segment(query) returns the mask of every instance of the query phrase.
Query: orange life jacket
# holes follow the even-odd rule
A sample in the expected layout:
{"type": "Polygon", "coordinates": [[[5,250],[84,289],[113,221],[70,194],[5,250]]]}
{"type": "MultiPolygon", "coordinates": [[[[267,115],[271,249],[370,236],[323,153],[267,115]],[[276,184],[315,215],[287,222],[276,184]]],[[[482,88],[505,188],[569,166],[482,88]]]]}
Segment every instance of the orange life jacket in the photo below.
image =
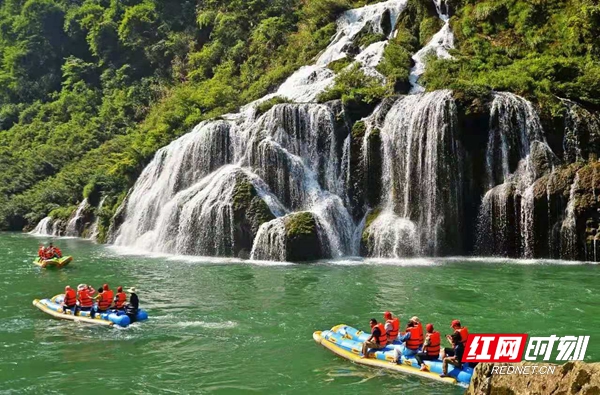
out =
{"type": "Polygon", "coordinates": [[[372,336],[374,332],[377,327],[380,331],[381,335],[377,338],[375,338],[376,342],[381,345],[386,345],[387,343],[387,336],[385,328],[383,324],[382,323],[378,323],[377,325],[372,328],[372,336]]]}
{"type": "Polygon", "coordinates": [[[112,303],[112,299],[109,296],[107,291],[105,291],[98,295],[99,296],[98,305],[98,310],[103,311],[109,309],[112,303]]]}
{"type": "Polygon", "coordinates": [[[392,318],[394,319],[388,320],[387,319],[386,323],[390,323],[392,325],[392,329],[388,332],[387,331],[388,341],[390,343],[397,339],[399,331],[400,323],[399,319],[396,317],[392,318]]]}
{"type": "Polygon", "coordinates": [[[110,290],[106,290],[102,293],[105,294],[109,295],[107,296],[111,302],[111,305],[114,298],[114,293],[113,291],[109,289],[110,290]]]}
{"type": "Polygon", "coordinates": [[[429,345],[425,347],[425,351],[428,355],[433,356],[438,356],[440,352],[441,338],[439,331],[435,331],[429,334],[428,333],[429,339],[429,345]]]}
{"type": "Polygon", "coordinates": [[[77,297],[76,299],[76,294],[75,290],[71,289],[66,291],[64,299],[64,304],[67,306],[72,306],[76,305],[77,297]]]}
{"type": "Polygon", "coordinates": [[[410,337],[406,342],[406,348],[413,350],[418,350],[421,345],[423,344],[423,340],[422,329],[420,325],[419,326],[411,327],[412,328],[407,328],[407,332],[410,332],[410,337]]]}
{"type": "Polygon", "coordinates": [[[121,309],[124,305],[126,301],[126,294],[123,292],[118,292],[116,295],[115,302],[115,306],[117,309],[121,309]]]}
{"type": "Polygon", "coordinates": [[[84,289],[78,291],[80,304],[81,307],[92,307],[93,305],[93,301],[90,295],[89,290],[84,288],[84,289]]]}
{"type": "Polygon", "coordinates": [[[460,329],[456,329],[456,333],[457,331],[461,336],[461,342],[466,348],[466,345],[468,337],[468,328],[466,327],[461,327],[460,329]]]}

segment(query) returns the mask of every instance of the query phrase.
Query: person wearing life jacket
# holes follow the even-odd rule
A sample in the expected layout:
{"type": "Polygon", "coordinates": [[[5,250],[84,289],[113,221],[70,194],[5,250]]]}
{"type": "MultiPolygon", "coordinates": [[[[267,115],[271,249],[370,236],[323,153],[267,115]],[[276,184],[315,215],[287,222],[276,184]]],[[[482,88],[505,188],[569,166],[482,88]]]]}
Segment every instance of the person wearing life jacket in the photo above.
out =
{"type": "Polygon", "coordinates": [[[114,298],[114,292],[109,288],[108,284],[104,284],[103,287],[102,286],[104,292],[108,294],[105,295],[105,297],[110,299],[110,305],[112,305],[114,298]]]}
{"type": "Polygon", "coordinates": [[[368,357],[368,350],[370,349],[377,350],[385,348],[387,344],[387,334],[384,326],[382,323],[378,323],[376,319],[372,318],[370,321],[371,332],[371,336],[363,343],[362,352],[362,358],[368,357]]]}
{"type": "Polygon", "coordinates": [[[434,326],[430,323],[426,325],[426,330],[427,332],[424,340],[423,351],[416,354],[415,357],[422,371],[430,371],[427,365],[422,362],[425,360],[438,360],[440,352],[441,346],[441,336],[439,332],[434,330],[434,326]]]}
{"type": "MultiPolygon", "coordinates": [[[[463,347],[466,347],[468,336],[468,328],[462,326],[459,320],[456,319],[451,322],[451,327],[453,330],[453,335],[446,335],[446,339],[452,344],[452,336],[456,333],[460,336],[460,343],[462,343],[463,347]]],[[[455,351],[453,346],[449,348],[447,347],[442,350],[442,359],[448,356],[449,357],[454,356],[455,351]]]]}
{"type": "Polygon", "coordinates": [[[90,292],[90,287],[84,284],[80,284],[77,291],[79,303],[79,311],[91,311],[93,307],[93,299],[90,292]]]}
{"type": "Polygon", "coordinates": [[[72,308],[74,315],[76,309],[77,303],[77,299],[76,292],[71,287],[67,285],[65,288],[65,292],[64,299],[62,305],[63,313],[67,314],[66,313],[67,309],[71,310],[72,308]]]}
{"type": "Polygon", "coordinates": [[[401,362],[400,354],[407,357],[415,355],[421,348],[423,344],[423,336],[422,327],[418,318],[419,317],[413,317],[408,323],[404,334],[398,338],[398,341],[404,345],[396,348],[396,358],[399,363],[401,362]]]}
{"type": "Polygon", "coordinates": [[[398,317],[393,317],[392,313],[388,311],[384,312],[385,326],[386,331],[388,344],[393,343],[397,338],[399,334],[400,322],[398,317]]]}
{"type": "Polygon", "coordinates": [[[98,290],[98,294],[94,298],[97,303],[96,308],[91,310],[91,318],[95,318],[96,313],[105,313],[110,307],[112,303],[112,299],[107,291],[104,290],[102,285],[98,290]]]}
{"type": "Polygon", "coordinates": [[[120,310],[125,308],[126,299],[127,299],[126,295],[123,291],[122,285],[117,288],[117,292],[114,298],[113,304],[113,308],[120,310]]]}
{"type": "Polygon", "coordinates": [[[455,331],[450,337],[450,341],[452,345],[452,355],[448,357],[448,352],[444,353],[447,355],[443,358],[442,367],[442,373],[440,376],[441,378],[448,377],[448,365],[453,365],[458,369],[462,369],[462,359],[465,349],[461,336],[460,332],[455,331]]]}
{"type": "Polygon", "coordinates": [[[41,259],[45,259],[45,249],[44,245],[40,245],[38,249],[38,257],[41,259]]]}
{"type": "Polygon", "coordinates": [[[53,252],[54,256],[58,258],[62,258],[62,252],[58,247],[54,247],[54,251],[53,252]]]}

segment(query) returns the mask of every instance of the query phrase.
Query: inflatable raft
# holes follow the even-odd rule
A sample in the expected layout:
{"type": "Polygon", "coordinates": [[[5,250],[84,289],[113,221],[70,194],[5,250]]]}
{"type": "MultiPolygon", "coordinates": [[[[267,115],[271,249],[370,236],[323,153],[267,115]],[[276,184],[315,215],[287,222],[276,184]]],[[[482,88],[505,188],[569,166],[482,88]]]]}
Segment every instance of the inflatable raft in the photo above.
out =
{"type": "Polygon", "coordinates": [[[35,264],[43,268],[50,267],[52,267],[61,268],[67,265],[73,260],[72,256],[65,256],[60,258],[44,259],[39,258],[39,257],[34,260],[34,264],[35,264]]]}
{"type": "MultiPolygon", "coordinates": [[[[61,304],[64,298],[64,294],[60,294],[50,299],[33,300],[33,305],[42,311],[56,318],[61,319],[98,325],[127,327],[131,323],[129,317],[121,310],[110,310],[105,313],[97,313],[94,319],[92,319],[89,311],[79,311],[77,315],[73,315],[73,310],[68,310],[64,314],[61,304]]],[[[136,319],[138,321],[143,321],[148,319],[148,315],[146,311],[139,309],[136,319]]]]}
{"type": "Polygon", "coordinates": [[[449,365],[448,377],[441,378],[442,368],[442,361],[438,359],[434,361],[423,361],[429,368],[429,372],[422,371],[414,357],[401,356],[402,344],[391,344],[382,349],[370,354],[368,358],[361,358],[362,343],[371,335],[346,325],[337,325],[330,330],[313,332],[313,337],[315,341],[339,356],[350,360],[358,364],[411,374],[433,380],[464,386],[468,386],[474,369],[464,364],[462,370],[449,365]],[[399,354],[401,359],[397,361],[399,354]]]}

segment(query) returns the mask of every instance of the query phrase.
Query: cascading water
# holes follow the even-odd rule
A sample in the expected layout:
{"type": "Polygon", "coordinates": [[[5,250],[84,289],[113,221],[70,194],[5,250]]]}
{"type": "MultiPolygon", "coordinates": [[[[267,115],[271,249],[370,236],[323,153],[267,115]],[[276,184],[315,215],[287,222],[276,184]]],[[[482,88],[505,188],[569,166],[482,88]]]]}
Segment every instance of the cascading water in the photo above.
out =
{"type": "Polygon", "coordinates": [[[89,239],[93,241],[96,241],[98,237],[99,233],[98,224],[99,219],[98,215],[101,210],[102,210],[104,203],[106,199],[106,196],[103,196],[98,205],[96,212],[97,213],[96,218],[90,229],[89,236],[90,234],[89,239]]]}
{"type": "Polygon", "coordinates": [[[478,229],[477,252],[485,254],[532,257],[534,253],[534,189],[533,182],[539,175],[531,157],[533,147],[543,154],[547,148],[539,116],[530,102],[514,94],[497,91],[494,95],[490,110],[490,120],[485,160],[486,184],[489,189],[482,200],[478,221],[478,229]]]}
{"type": "Polygon", "coordinates": [[[561,243],[560,256],[564,259],[576,259],[578,254],[577,243],[577,233],[575,212],[576,204],[576,194],[580,183],[579,173],[577,173],[570,189],[569,197],[569,201],[567,206],[565,219],[563,220],[560,232],[561,238],[561,243]]]}
{"type": "MultiPolygon", "coordinates": [[[[145,169],[128,197],[125,208],[125,219],[114,239],[117,245],[132,246],[151,251],[201,255],[236,255],[238,239],[251,239],[252,258],[282,260],[286,253],[283,247],[286,229],[282,217],[291,211],[309,212],[315,220],[322,246],[334,256],[356,253],[353,238],[355,226],[344,204],[346,178],[340,158],[349,132],[338,120],[342,110],[319,104],[287,104],[275,106],[256,120],[254,106],[272,97],[280,96],[296,102],[312,101],[334,81],[335,73],[326,67],[330,62],[347,56],[353,40],[365,28],[391,36],[397,17],[406,5],[406,0],[392,0],[345,12],[339,20],[337,34],[312,66],[304,66],[287,79],[276,92],[248,105],[238,114],[229,114],[220,121],[203,122],[190,133],[158,151],[154,159],[145,169]],[[276,217],[251,231],[251,237],[241,237],[236,210],[240,183],[249,184],[269,210],[263,217],[276,217]]],[[[373,75],[385,47],[385,41],[361,49],[355,59],[367,74],[373,75]]],[[[251,215],[254,211],[252,207],[247,210],[251,215]]]]}
{"type": "Polygon", "coordinates": [[[33,235],[52,235],[52,218],[50,217],[45,217],[40,221],[34,229],[30,232],[29,233],[33,235]]]}
{"type": "Polygon", "coordinates": [[[410,72],[409,81],[412,87],[409,93],[413,94],[425,92],[425,88],[418,84],[418,79],[425,71],[426,66],[425,62],[427,55],[434,54],[439,58],[448,59],[452,58],[448,51],[454,47],[454,35],[451,29],[449,21],[450,21],[449,8],[445,0],[433,0],[439,17],[444,23],[443,27],[433,36],[431,40],[412,57],[415,63],[410,72]]]}
{"type": "Polygon", "coordinates": [[[82,222],[84,211],[88,206],[88,200],[84,199],[79,205],[77,209],[71,218],[68,222],[65,231],[65,235],[69,237],[77,237],[81,235],[82,222]]]}
{"type": "Polygon", "coordinates": [[[368,243],[373,247],[371,253],[377,256],[395,257],[413,253],[435,255],[458,250],[461,240],[463,152],[456,135],[456,107],[451,91],[444,90],[429,93],[402,97],[391,107],[380,128],[383,150],[383,175],[382,184],[388,187],[381,214],[366,229],[368,243]]]}

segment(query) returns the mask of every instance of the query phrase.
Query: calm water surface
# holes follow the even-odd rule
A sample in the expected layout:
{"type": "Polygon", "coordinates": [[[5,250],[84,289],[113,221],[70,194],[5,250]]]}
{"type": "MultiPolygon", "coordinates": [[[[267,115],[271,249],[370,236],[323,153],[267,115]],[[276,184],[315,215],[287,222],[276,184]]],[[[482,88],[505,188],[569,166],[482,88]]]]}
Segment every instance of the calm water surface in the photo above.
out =
{"type": "Polygon", "coordinates": [[[451,319],[459,318],[474,332],[592,335],[587,352],[587,361],[600,361],[600,306],[596,291],[600,278],[599,266],[482,259],[421,259],[401,261],[369,262],[350,261],[304,265],[246,263],[215,259],[135,256],[79,239],[55,239],[63,251],[76,258],[65,270],[43,270],[31,264],[39,243],[51,240],[18,234],[0,233],[0,328],[0,394],[13,393],[115,393],[152,394],[205,393],[228,394],[258,393],[277,394],[365,394],[369,393],[460,394],[463,389],[407,376],[360,367],[337,357],[312,341],[312,332],[341,323],[368,329],[368,320],[388,309],[400,315],[403,323],[413,314],[433,323],[445,334],[451,319]],[[138,287],[142,306],[150,313],[149,321],[123,329],[93,327],[52,319],[32,306],[32,300],[60,293],[66,284],[90,283],[96,287],[103,283],[138,287]]]}

